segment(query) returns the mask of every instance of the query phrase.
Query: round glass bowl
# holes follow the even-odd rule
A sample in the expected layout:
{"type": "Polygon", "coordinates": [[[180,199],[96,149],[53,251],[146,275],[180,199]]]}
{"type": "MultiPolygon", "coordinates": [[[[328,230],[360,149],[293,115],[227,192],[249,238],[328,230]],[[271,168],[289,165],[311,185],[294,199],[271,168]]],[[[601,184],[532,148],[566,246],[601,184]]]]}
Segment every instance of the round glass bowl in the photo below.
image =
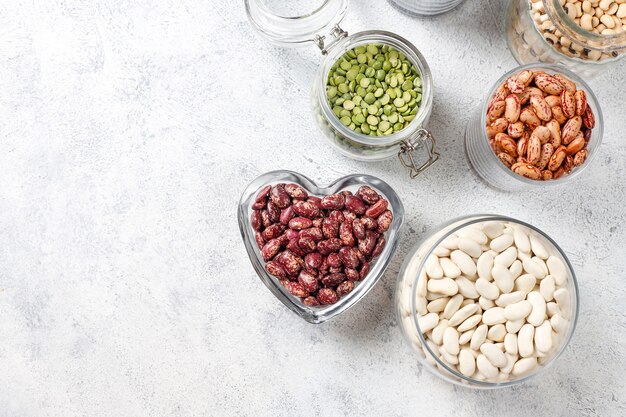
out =
{"type": "Polygon", "coordinates": [[[603,116],[598,100],[589,86],[579,76],[565,68],[557,65],[535,63],[518,67],[504,74],[490,89],[480,106],[476,108],[467,126],[465,134],[465,148],[467,156],[473,168],[483,180],[492,186],[505,191],[519,191],[553,186],[568,183],[580,175],[592,161],[600,146],[603,135],[603,116]],[[595,126],[592,130],[591,136],[587,145],[588,156],[583,164],[573,169],[570,174],[565,174],[558,179],[544,180],[534,180],[520,176],[504,165],[491,148],[486,129],[486,115],[490,99],[501,84],[509,77],[526,69],[541,71],[551,74],[560,73],[576,84],[577,89],[585,91],[588,103],[595,116],[595,126]]]}
{"type": "Polygon", "coordinates": [[[284,46],[298,46],[313,43],[319,47],[324,55],[312,87],[311,103],[315,119],[323,134],[335,149],[352,158],[365,161],[375,161],[397,156],[403,166],[409,169],[411,177],[414,178],[435,162],[439,156],[435,149],[435,141],[432,134],[425,128],[431,114],[433,105],[433,93],[432,76],[426,60],[416,47],[408,41],[394,33],[383,31],[365,31],[350,35],[338,25],[346,14],[347,0],[326,0],[316,9],[304,15],[296,16],[282,16],[267,5],[268,0],[245,0],[248,16],[254,28],[273,43],[284,46]],[[421,79],[422,96],[419,108],[413,120],[401,130],[387,136],[371,136],[356,132],[343,125],[332,111],[327,97],[326,86],[328,75],[334,63],[348,51],[358,46],[371,43],[388,45],[403,53],[415,66],[421,79]]]}
{"type": "Polygon", "coordinates": [[[596,34],[581,28],[575,21],[571,19],[561,5],[564,1],[556,0],[511,0],[506,13],[505,22],[507,43],[512,54],[520,64],[527,64],[535,62],[557,63],[583,76],[588,77],[596,76],[612,66],[626,55],[626,31],[611,35],[596,34]]]}
{"type": "MultiPolygon", "coordinates": [[[[398,275],[395,298],[398,323],[406,341],[417,354],[418,360],[431,372],[449,382],[473,388],[498,388],[512,386],[533,378],[550,366],[562,353],[569,342],[576,326],[579,307],[578,287],[573,269],[565,254],[551,238],[535,227],[515,219],[496,215],[470,215],[446,223],[417,243],[406,259],[398,275]],[[479,322],[470,329],[460,332],[460,350],[458,355],[450,355],[443,344],[436,343],[454,310],[446,311],[442,304],[447,306],[448,300],[441,294],[431,292],[429,282],[434,280],[426,273],[429,258],[436,256],[439,261],[450,256],[458,245],[457,236],[467,237],[476,230],[495,237],[493,225],[504,223],[504,233],[511,233],[515,227],[530,233],[533,250],[542,245],[541,258],[549,275],[535,282],[533,291],[538,291],[543,280],[554,279],[558,293],[547,303],[544,318],[549,320],[551,348],[543,353],[537,347],[534,332],[531,341],[533,349],[530,355],[525,350],[523,356],[514,343],[514,352],[509,352],[510,342],[504,335],[504,343],[499,341],[503,336],[492,336],[490,325],[486,341],[505,353],[507,364],[498,368],[498,375],[487,377],[480,372],[476,364],[474,372],[470,367],[460,368],[460,356],[469,353],[476,358],[482,351],[472,352],[473,334],[486,321],[482,315],[484,306],[487,310],[495,303],[465,292],[462,297],[466,299],[459,307],[474,303],[480,305],[475,314],[481,314],[479,322]],[[424,318],[429,313],[442,328],[422,332],[422,325],[427,326],[424,318]],[[514,364],[521,359],[526,360],[516,368],[514,364]],[[466,332],[472,332],[469,341],[466,332]],[[558,271],[555,267],[555,263],[561,266],[558,271]],[[497,340],[490,343],[491,336],[497,340]],[[467,301],[468,296],[474,299],[467,301]]],[[[504,306],[520,293],[526,293],[529,287],[525,269],[513,273],[515,285],[511,293],[500,293],[494,302],[499,306],[504,306]]],[[[517,334],[520,325],[507,321],[505,327],[507,334],[517,334]]],[[[464,274],[454,280],[476,281],[478,277],[464,274]]],[[[531,259],[530,253],[518,252],[517,258],[531,259]]],[[[476,265],[477,259],[471,258],[476,265]]],[[[484,243],[482,249],[488,249],[484,243]]],[[[449,274],[444,272],[444,278],[449,274]]]]}
{"type": "Polygon", "coordinates": [[[266,173],[258,177],[249,184],[242,194],[238,208],[238,220],[240,232],[250,260],[259,278],[274,295],[289,309],[308,322],[316,324],[326,321],[341,313],[354,305],[368,293],[383,275],[396,249],[404,217],[404,208],[398,196],[392,188],[382,180],[372,176],[359,174],[342,177],[326,187],[319,186],[308,178],[296,172],[281,170],[266,173]],[[393,220],[388,230],[384,233],[386,244],[381,254],[370,263],[370,270],[364,279],[356,282],[354,290],[342,297],[335,304],[315,307],[307,306],[297,297],[288,292],[281,284],[278,279],[267,272],[260,250],[255,240],[255,233],[250,223],[250,218],[253,212],[252,205],[259,190],[266,185],[274,185],[280,183],[292,183],[300,185],[312,196],[323,196],[346,190],[354,192],[362,185],[367,185],[374,189],[387,200],[389,204],[388,209],[393,213],[393,220]]]}
{"type": "Polygon", "coordinates": [[[432,16],[448,12],[456,7],[465,0],[389,0],[390,3],[401,11],[409,15],[428,16],[432,16]]]}

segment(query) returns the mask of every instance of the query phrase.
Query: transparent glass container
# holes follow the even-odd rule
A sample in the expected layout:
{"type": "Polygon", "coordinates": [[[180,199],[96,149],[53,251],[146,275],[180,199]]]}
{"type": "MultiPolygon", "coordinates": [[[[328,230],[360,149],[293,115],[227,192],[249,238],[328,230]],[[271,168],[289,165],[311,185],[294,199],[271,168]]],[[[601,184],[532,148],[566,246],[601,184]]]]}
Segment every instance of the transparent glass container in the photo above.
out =
{"type": "Polygon", "coordinates": [[[389,264],[397,246],[404,218],[404,208],[397,194],[387,183],[375,177],[361,174],[345,176],[324,187],[318,185],[310,179],[296,172],[283,170],[264,173],[252,181],[245,189],[239,202],[238,211],[238,220],[240,232],[250,260],[259,278],[274,295],[289,309],[308,322],[316,324],[327,321],[351,307],[364,297],[374,286],[382,276],[389,264]],[[253,211],[251,207],[259,190],[266,185],[273,185],[280,183],[294,183],[300,185],[312,196],[322,196],[346,190],[356,192],[361,185],[368,185],[389,201],[388,209],[393,213],[393,220],[388,230],[384,233],[386,244],[380,255],[370,263],[370,270],[364,279],[357,282],[354,290],[339,299],[337,303],[331,305],[311,307],[306,305],[297,297],[291,294],[284,288],[276,277],[270,275],[265,269],[265,265],[259,248],[255,240],[255,234],[250,223],[250,218],[253,211]]]}
{"type": "Polygon", "coordinates": [[[438,159],[439,155],[435,149],[435,140],[431,132],[425,128],[433,108],[433,93],[432,76],[426,60],[416,47],[408,41],[394,33],[383,31],[365,31],[350,35],[338,25],[347,11],[347,0],[325,0],[316,8],[308,13],[300,15],[283,16],[278,13],[270,0],[245,0],[248,17],[254,28],[272,43],[282,46],[301,46],[313,43],[320,48],[323,57],[312,87],[311,101],[314,117],[324,136],[335,149],[352,158],[365,161],[375,161],[397,156],[401,164],[409,170],[410,176],[414,178],[430,166],[438,159]],[[422,99],[416,117],[403,129],[387,136],[374,137],[353,131],[343,125],[333,113],[326,95],[326,83],[328,74],[333,64],[346,52],[354,47],[368,43],[385,44],[393,47],[405,54],[418,70],[422,83],[422,99]]]}
{"type": "Polygon", "coordinates": [[[465,0],[389,0],[390,3],[401,11],[409,15],[430,16],[438,15],[449,11],[453,9],[465,0]]]}
{"type": "Polygon", "coordinates": [[[596,76],[612,66],[626,55],[626,31],[610,35],[597,34],[581,28],[575,21],[571,19],[561,5],[560,0],[511,0],[506,13],[505,22],[507,43],[512,54],[520,64],[527,64],[535,62],[557,63],[566,67],[582,76],[589,77],[596,76]]]}
{"type": "Polygon", "coordinates": [[[480,105],[475,110],[468,123],[465,134],[465,150],[471,165],[480,177],[491,186],[506,191],[520,191],[544,187],[549,187],[569,183],[584,172],[588,166],[593,160],[601,144],[603,135],[603,115],[597,98],[588,85],[576,74],[561,66],[535,63],[518,67],[506,73],[492,86],[480,105]],[[525,178],[513,172],[501,162],[490,146],[486,130],[486,114],[490,99],[498,87],[509,77],[526,69],[543,71],[549,74],[561,73],[575,83],[578,89],[585,91],[588,103],[595,116],[595,126],[592,131],[587,147],[588,155],[584,163],[572,170],[571,174],[566,174],[557,179],[542,181],[525,178]]]}
{"type": "MultiPolygon", "coordinates": [[[[539,375],[552,365],[563,352],[571,339],[576,326],[579,309],[579,295],[577,282],[572,266],[561,248],[548,236],[537,228],[521,221],[500,215],[476,214],[455,219],[437,227],[433,232],[417,242],[406,258],[398,275],[395,296],[397,320],[405,340],[413,351],[417,352],[417,359],[431,372],[449,382],[468,387],[482,389],[509,387],[526,381],[539,375]],[[547,250],[550,256],[555,256],[563,262],[566,272],[565,287],[568,291],[568,307],[560,310],[562,317],[560,332],[556,334],[556,343],[548,356],[538,357],[539,366],[527,374],[511,380],[480,380],[477,374],[468,377],[459,372],[456,366],[441,358],[437,353],[438,347],[429,339],[427,343],[429,332],[425,335],[421,330],[418,321],[418,310],[424,308],[428,295],[422,284],[427,276],[424,270],[426,261],[446,239],[469,226],[481,225],[489,221],[506,222],[516,227],[521,227],[531,231],[547,250]]],[[[551,317],[549,311],[546,316],[551,317]]],[[[535,355],[539,352],[535,348],[535,355]]]]}

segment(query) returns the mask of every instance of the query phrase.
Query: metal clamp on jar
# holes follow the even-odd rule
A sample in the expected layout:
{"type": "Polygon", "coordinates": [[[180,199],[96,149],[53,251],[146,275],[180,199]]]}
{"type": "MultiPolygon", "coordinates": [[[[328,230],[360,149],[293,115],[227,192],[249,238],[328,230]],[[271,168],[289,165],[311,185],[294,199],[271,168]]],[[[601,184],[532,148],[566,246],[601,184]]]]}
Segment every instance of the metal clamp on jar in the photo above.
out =
{"type": "Polygon", "coordinates": [[[348,0],[325,0],[315,11],[298,16],[282,16],[272,11],[265,0],[245,0],[247,15],[254,28],[272,43],[281,46],[298,46],[313,43],[319,47],[324,57],[315,78],[311,98],[313,111],[318,125],[330,143],[340,152],[357,160],[376,161],[398,156],[402,165],[409,169],[411,178],[414,178],[434,163],[439,156],[435,149],[435,140],[431,132],[423,128],[430,116],[433,105],[431,72],[423,56],[412,43],[394,33],[382,31],[365,31],[350,35],[338,25],[347,12],[348,0]],[[333,112],[326,91],[326,82],[332,67],[347,51],[365,44],[381,44],[397,49],[415,66],[421,80],[421,103],[413,119],[404,128],[384,136],[372,136],[358,132],[343,124],[333,112]]]}

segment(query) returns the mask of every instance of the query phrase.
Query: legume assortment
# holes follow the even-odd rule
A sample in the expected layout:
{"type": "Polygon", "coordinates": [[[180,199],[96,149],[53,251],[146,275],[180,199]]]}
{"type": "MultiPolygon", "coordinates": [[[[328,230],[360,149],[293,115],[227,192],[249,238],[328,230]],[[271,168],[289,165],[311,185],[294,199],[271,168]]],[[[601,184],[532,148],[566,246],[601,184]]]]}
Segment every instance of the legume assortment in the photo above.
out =
{"type": "Polygon", "coordinates": [[[267,185],[260,190],[252,206],[253,210],[250,221],[268,273],[277,278],[292,295],[299,297],[305,305],[314,306],[334,304],[343,296],[355,289],[355,283],[364,279],[370,270],[370,263],[382,253],[386,243],[384,234],[389,228],[394,216],[388,208],[388,201],[369,186],[361,186],[355,194],[347,191],[321,197],[310,196],[303,188],[296,184],[278,184],[273,186],[267,185]]]}
{"type": "MultiPolygon", "coordinates": [[[[559,0],[569,18],[585,30],[598,34],[609,35],[620,33],[626,28],[626,0],[559,0]]],[[[567,56],[594,61],[618,57],[617,51],[609,54],[597,50],[589,49],[571,41],[558,30],[550,19],[545,10],[543,0],[531,0],[531,7],[534,22],[548,43],[567,56]]]]}
{"type": "MultiPolygon", "coordinates": [[[[406,285],[401,289],[404,308],[409,308],[415,291],[417,322],[429,348],[447,366],[465,376],[477,380],[494,382],[515,380],[524,376],[551,360],[564,342],[569,326],[572,308],[570,298],[570,279],[565,265],[548,243],[522,224],[499,221],[487,221],[464,227],[444,240],[427,259],[416,286],[406,285]]],[[[414,334],[415,328],[410,322],[405,324],[405,331],[414,334]]],[[[432,355],[424,349],[427,358],[432,355]]],[[[422,261],[416,256],[415,262],[422,261]]]]}
{"type": "Polygon", "coordinates": [[[557,179],[584,163],[588,154],[586,148],[591,137],[591,132],[595,125],[595,116],[587,102],[585,90],[577,90],[575,83],[559,73],[551,74],[541,71],[525,70],[511,76],[499,87],[491,98],[487,109],[486,128],[491,147],[502,163],[518,175],[535,180],[546,180],[557,179]]]}
{"type": "Polygon", "coordinates": [[[414,64],[409,61],[405,54],[390,46],[379,44],[369,44],[358,46],[346,52],[332,67],[327,77],[326,93],[333,112],[343,125],[356,132],[372,136],[386,136],[403,129],[415,118],[422,98],[422,85],[420,75],[414,64]]]}

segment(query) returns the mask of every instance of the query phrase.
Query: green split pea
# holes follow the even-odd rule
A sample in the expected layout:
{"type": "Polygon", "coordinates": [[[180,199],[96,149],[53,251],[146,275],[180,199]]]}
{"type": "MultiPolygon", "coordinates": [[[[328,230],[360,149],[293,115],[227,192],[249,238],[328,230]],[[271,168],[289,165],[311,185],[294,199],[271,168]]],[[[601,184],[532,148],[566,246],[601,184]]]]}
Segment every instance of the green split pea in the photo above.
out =
{"type": "Polygon", "coordinates": [[[407,58],[405,54],[390,46],[379,44],[366,44],[354,48],[346,52],[332,67],[328,76],[326,90],[328,99],[334,114],[343,124],[353,131],[372,136],[384,136],[402,130],[415,118],[422,98],[422,83],[417,69],[407,58]]]}

